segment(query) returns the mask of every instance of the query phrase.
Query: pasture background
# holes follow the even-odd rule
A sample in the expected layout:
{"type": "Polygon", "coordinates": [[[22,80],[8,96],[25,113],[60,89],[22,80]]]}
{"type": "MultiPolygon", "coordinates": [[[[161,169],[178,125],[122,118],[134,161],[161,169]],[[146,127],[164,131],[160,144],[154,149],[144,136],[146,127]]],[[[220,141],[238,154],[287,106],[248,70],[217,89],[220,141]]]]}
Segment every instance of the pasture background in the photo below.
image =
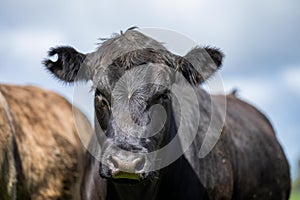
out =
{"type": "MultiPolygon", "coordinates": [[[[200,45],[209,45],[220,47],[226,55],[221,73],[226,91],[230,92],[234,87],[239,89],[239,97],[255,105],[269,117],[277,133],[278,138],[286,153],[291,167],[292,178],[295,181],[298,174],[297,163],[300,158],[300,62],[300,0],[246,0],[242,1],[236,0],[221,1],[187,0],[183,1],[173,0],[155,0],[149,1],[131,0],[125,1],[109,0],[73,1],[69,0],[35,1],[0,0],[0,83],[29,84],[53,90],[63,95],[72,101],[73,91],[73,86],[66,86],[53,78],[43,69],[41,62],[50,47],[61,45],[71,45],[82,52],[89,52],[95,49],[99,37],[110,37],[112,33],[124,30],[134,25],[144,28],[151,27],[174,30],[194,40],[200,45]]],[[[88,113],[88,109],[79,105],[88,113]]],[[[88,114],[91,120],[92,115],[88,114]]]]}

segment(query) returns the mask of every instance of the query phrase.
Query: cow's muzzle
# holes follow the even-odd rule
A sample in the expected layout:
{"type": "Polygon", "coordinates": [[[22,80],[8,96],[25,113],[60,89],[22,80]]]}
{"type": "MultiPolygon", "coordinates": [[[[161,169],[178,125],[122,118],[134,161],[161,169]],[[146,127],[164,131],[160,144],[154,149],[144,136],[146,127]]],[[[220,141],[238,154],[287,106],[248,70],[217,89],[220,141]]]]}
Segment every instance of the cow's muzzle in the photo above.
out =
{"type": "Polygon", "coordinates": [[[139,175],[142,173],[145,166],[145,158],[141,156],[142,157],[139,157],[132,159],[123,158],[118,156],[109,156],[108,164],[110,164],[112,177],[117,179],[120,178],[139,179],[140,177],[139,175]]]}
{"type": "Polygon", "coordinates": [[[126,152],[128,153],[117,153],[110,155],[105,155],[102,159],[102,161],[100,167],[100,175],[105,178],[114,179],[122,179],[141,180],[145,177],[146,165],[146,159],[144,155],[134,154],[130,152],[126,152]]]}

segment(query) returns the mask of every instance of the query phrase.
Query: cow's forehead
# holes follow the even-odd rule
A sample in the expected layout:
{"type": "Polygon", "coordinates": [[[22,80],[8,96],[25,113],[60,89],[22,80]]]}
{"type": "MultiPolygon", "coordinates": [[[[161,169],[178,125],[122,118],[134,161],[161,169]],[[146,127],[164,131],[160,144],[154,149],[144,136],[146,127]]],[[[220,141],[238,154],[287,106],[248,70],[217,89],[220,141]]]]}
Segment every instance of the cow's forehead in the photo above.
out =
{"type": "Polygon", "coordinates": [[[129,30],[122,34],[116,35],[111,38],[104,41],[96,51],[88,55],[88,64],[92,66],[94,70],[93,83],[93,88],[101,91],[105,96],[110,96],[117,83],[120,82],[119,86],[122,85],[125,92],[131,92],[146,85],[150,85],[152,83],[155,85],[162,85],[168,88],[171,82],[169,65],[173,65],[175,58],[173,54],[171,53],[159,42],[135,30],[129,30]]]}
{"type": "Polygon", "coordinates": [[[101,44],[98,49],[101,53],[102,54],[107,54],[113,59],[114,59],[120,55],[116,55],[116,57],[112,57],[112,56],[115,52],[120,53],[124,53],[132,51],[139,49],[147,48],[160,49],[165,49],[165,47],[159,42],[150,37],[145,35],[138,31],[133,30],[129,30],[124,33],[125,34],[116,35],[112,38],[108,39],[101,44]]]}
{"type": "Polygon", "coordinates": [[[109,39],[105,40],[99,47],[96,51],[88,55],[89,59],[93,64],[95,70],[99,70],[100,68],[104,68],[108,67],[111,63],[119,57],[129,52],[135,51],[137,50],[149,48],[154,49],[161,49],[166,50],[166,48],[159,42],[135,30],[129,30],[122,34],[118,34],[109,39]]]}
{"type": "Polygon", "coordinates": [[[153,63],[148,63],[138,66],[136,66],[130,69],[126,70],[122,68],[114,66],[111,66],[104,70],[99,75],[97,82],[94,82],[94,89],[97,89],[105,95],[110,97],[114,91],[118,93],[115,94],[125,94],[130,96],[131,94],[140,92],[144,94],[147,89],[148,96],[154,95],[156,93],[171,87],[172,81],[171,68],[163,64],[153,63]]]}

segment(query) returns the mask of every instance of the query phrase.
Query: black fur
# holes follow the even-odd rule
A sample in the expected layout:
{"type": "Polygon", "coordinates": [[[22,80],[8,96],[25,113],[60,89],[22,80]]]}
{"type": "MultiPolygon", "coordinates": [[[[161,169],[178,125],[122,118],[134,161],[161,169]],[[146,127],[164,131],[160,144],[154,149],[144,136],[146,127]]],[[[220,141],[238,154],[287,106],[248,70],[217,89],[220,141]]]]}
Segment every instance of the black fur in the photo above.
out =
{"type": "Polygon", "coordinates": [[[49,59],[44,59],[43,63],[47,68],[47,69],[59,78],[67,82],[73,82],[75,79],[78,80],[82,79],[82,77],[77,77],[79,70],[83,63],[86,56],[87,55],[77,52],[74,48],[66,46],[62,46],[64,47],[51,48],[47,55],[50,57],[55,55],[59,56],[58,57],[57,61],[54,62],[49,59]]]}
{"type": "MultiPolygon", "coordinates": [[[[44,63],[49,71],[62,80],[69,82],[88,78],[93,81],[95,90],[95,130],[88,148],[97,157],[93,157],[88,153],[81,186],[81,199],[104,199],[108,200],[125,199],[133,200],[138,199],[152,200],[169,199],[254,199],[288,199],[290,187],[289,166],[280,145],[277,140],[273,129],[266,117],[254,108],[231,95],[223,96],[212,96],[200,87],[193,87],[199,104],[193,108],[189,105],[181,106],[173,96],[168,94],[166,88],[160,87],[165,85],[172,86],[177,80],[173,68],[180,73],[194,86],[205,81],[219,69],[222,63],[223,54],[219,49],[208,47],[196,47],[182,57],[174,54],[169,51],[159,42],[131,28],[125,32],[104,41],[96,51],[85,55],[70,47],[59,47],[50,50],[49,56],[58,55],[58,61],[45,60],[44,63]],[[224,98],[226,98],[226,119],[219,140],[207,156],[199,159],[199,152],[211,123],[214,105],[220,118],[224,98]],[[183,124],[175,118],[184,117],[186,122],[190,126],[196,114],[200,114],[199,123],[196,129],[197,133],[188,149],[181,149],[181,138],[176,137],[178,127],[183,124]],[[132,167],[129,172],[140,176],[140,182],[133,182],[129,177],[119,181],[114,177],[122,170],[127,170],[130,164],[136,160],[143,160],[140,164],[132,167]],[[179,149],[185,152],[174,162],[162,169],[156,170],[153,166],[158,165],[179,149]],[[161,148],[171,142],[175,142],[174,148],[158,157],[154,155],[144,157],[143,153],[148,153],[161,148]],[[159,123],[162,119],[160,113],[156,113],[151,108],[159,103],[166,112],[166,119],[163,125],[159,123]],[[88,67],[85,73],[92,76],[78,77],[78,71],[83,67],[88,67]],[[161,127],[155,135],[151,134],[157,127],[161,127]],[[182,107],[188,114],[181,116],[182,107]],[[159,66],[159,70],[152,70],[151,66],[159,66]],[[130,68],[131,73],[125,74],[130,68]],[[131,156],[130,152],[138,153],[131,156]],[[121,161],[119,165],[115,158],[121,161]],[[119,80],[125,73],[124,79],[119,80]]],[[[183,91],[184,98],[190,98],[183,91]]],[[[188,129],[186,135],[190,134],[188,129]]]]}
{"type": "Polygon", "coordinates": [[[127,53],[121,56],[114,60],[113,65],[127,69],[129,69],[135,66],[137,66],[149,63],[153,63],[164,64],[168,66],[173,66],[174,64],[174,55],[167,51],[162,49],[158,49],[146,48],[144,49],[140,49],[133,51],[127,53]]]}
{"type": "Polygon", "coordinates": [[[155,63],[164,64],[177,70],[182,73],[186,80],[194,86],[203,82],[213,74],[222,64],[223,53],[218,48],[204,47],[206,48],[197,47],[191,50],[186,56],[182,57],[174,54],[169,51],[160,43],[134,30],[137,27],[133,27],[128,29],[125,33],[106,40],[101,45],[97,51],[90,54],[89,60],[96,61],[91,64],[90,69],[81,70],[82,73],[78,74],[79,70],[85,64],[86,55],[76,51],[74,48],[66,46],[54,48],[51,48],[48,55],[51,56],[58,54],[58,59],[55,63],[49,59],[44,60],[43,64],[45,64],[48,70],[54,74],[58,78],[66,82],[74,82],[75,80],[87,80],[96,74],[91,74],[91,71],[96,72],[99,70],[98,68],[105,65],[99,63],[104,57],[106,61],[109,55],[113,61],[107,65],[113,65],[124,68],[126,70],[136,66],[142,65],[148,63],[155,63]],[[137,48],[135,47],[147,43],[148,45],[137,48]],[[127,39],[132,37],[131,41],[127,39]],[[134,49],[131,51],[128,49],[134,49]]]}
{"type": "Polygon", "coordinates": [[[181,57],[177,59],[177,66],[176,70],[182,73],[182,74],[187,81],[193,85],[197,85],[199,83],[204,82],[204,78],[201,75],[188,60],[183,57],[181,57]]]}
{"type": "Polygon", "coordinates": [[[129,69],[133,67],[149,63],[154,63],[163,64],[170,67],[174,68],[181,73],[188,82],[193,85],[196,85],[205,81],[207,77],[205,77],[206,72],[210,73],[209,76],[215,72],[215,70],[221,66],[223,55],[218,49],[211,48],[205,47],[207,48],[195,48],[185,57],[178,56],[173,54],[167,50],[163,49],[156,49],[148,48],[140,49],[133,51],[127,53],[119,57],[113,61],[112,65],[120,67],[125,69],[129,69]],[[205,60],[201,59],[200,61],[193,63],[189,61],[192,53],[192,57],[201,58],[205,58],[207,53],[210,57],[205,60]],[[214,70],[209,66],[216,64],[216,69],[214,70]],[[199,66],[193,66],[197,64],[199,66]],[[202,72],[204,75],[203,77],[202,72]]]}
{"type": "Polygon", "coordinates": [[[207,47],[203,48],[205,49],[212,59],[218,68],[222,65],[222,62],[224,55],[220,50],[221,49],[216,48],[207,47]]]}
{"type": "Polygon", "coordinates": [[[205,47],[206,48],[199,47],[195,47],[184,56],[183,59],[179,60],[181,64],[179,64],[179,70],[183,73],[186,78],[186,76],[190,77],[188,79],[191,83],[195,84],[199,84],[203,82],[209,78],[211,76],[221,67],[222,61],[224,55],[223,54],[219,49],[215,48],[205,47]]]}

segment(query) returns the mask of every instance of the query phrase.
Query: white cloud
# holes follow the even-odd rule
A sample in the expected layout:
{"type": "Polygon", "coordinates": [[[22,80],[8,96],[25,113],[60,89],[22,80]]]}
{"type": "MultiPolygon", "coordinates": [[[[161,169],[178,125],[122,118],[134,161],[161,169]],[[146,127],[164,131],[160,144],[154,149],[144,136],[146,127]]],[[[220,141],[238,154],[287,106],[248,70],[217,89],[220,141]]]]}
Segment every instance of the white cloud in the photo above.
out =
{"type": "Polygon", "coordinates": [[[63,34],[58,32],[46,30],[42,31],[38,29],[18,29],[14,30],[8,31],[1,33],[1,38],[6,38],[5,46],[4,47],[9,55],[14,58],[22,58],[22,59],[26,58],[30,60],[33,56],[35,58],[39,56],[45,56],[45,52],[52,46],[63,43],[64,39],[63,34]]]}
{"type": "Polygon", "coordinates": [[[287,88],[294,92],[300,96],[300,67],[291,67],[284,69],[284,70],[282,74],[282,78],[283,82],[287,88]]]}
{"type": "Polygon", "coordinates": [[[274,81],[270,80],[271,79],[266,79],[263,77],[260,78],[252,76],[246,76],[248,77],[242,76],[244,77],[232,78],[224,78],[224,87],[226,92],[231,92],[234,88],[238,89],[238,96],[248,101],[252,104],[261,108],[264,110],[271,110],[274,105],[278,103],[277,98],[276,86],[274,85],[274,81]]]}

